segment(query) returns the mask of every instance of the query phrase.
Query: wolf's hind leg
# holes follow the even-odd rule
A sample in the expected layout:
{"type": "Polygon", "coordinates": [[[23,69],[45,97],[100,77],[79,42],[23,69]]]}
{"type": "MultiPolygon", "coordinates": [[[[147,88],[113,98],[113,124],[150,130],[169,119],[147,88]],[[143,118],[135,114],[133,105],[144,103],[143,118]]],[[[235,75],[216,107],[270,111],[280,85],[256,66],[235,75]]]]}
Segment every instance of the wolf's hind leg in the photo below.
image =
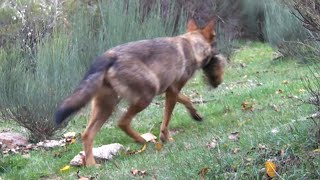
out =
{"type": "Polygon", "coordinates": [[[142,138],[139,133],[138,133],[134,130],[131,127],[131,122],[134,116],[136,115],[143,110],[150,104],[151,100],[140,100],[136,103],[132,104],[128,107],[127,112],[123,115],[118,124],[119,127],[128,135],[133,138],[136,142],[140,143],[144,143],[146,142],[145,139],[142,138]]]}
{"type": "Polygon", "coordinates": [[[89,122],[83,134],[82,135],[82,140],[85,153],[85,165],[87,166],[91,166],[96,164],[92,151],[94,142],[94,138],[97,133],[112,113],[117,102],[118,101],[117,96],[114,92],[110,94],[102,94],[97,96],[93,99],[92,106],[92,114],[89,122]]]}

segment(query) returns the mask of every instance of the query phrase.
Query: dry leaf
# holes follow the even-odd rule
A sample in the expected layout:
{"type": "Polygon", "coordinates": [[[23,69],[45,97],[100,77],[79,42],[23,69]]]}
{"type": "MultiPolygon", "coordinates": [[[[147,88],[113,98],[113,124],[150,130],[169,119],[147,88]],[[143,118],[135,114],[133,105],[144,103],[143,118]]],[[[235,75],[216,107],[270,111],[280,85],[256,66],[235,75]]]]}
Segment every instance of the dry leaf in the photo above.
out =
{"type": "Polygon", "coordinates": [[[79,179],[77,180],[91,180],[89,178],[82,176],[81,176],[77,178],[79,179]]]}
{"type": "Polygon", "coordinates": [[[209,169],[210,168],[206,167],[202,169],[201,169],[199,173],[199,175],[200,175],[202,180],[206,179],[205,178],[205,175],[208,173],[209,169]]]}
{"type": "Polygon", "coordinates": [[[132,155],[141,153],[146,150],[147,144],[144,144],[141,149],[133,151],[131,151],[127,152],[128,155],[132,155]]]}
{"type": "Polygon", "coordinates": [[[300,94],[301,93],[303,93],[307,90],[303,89],[299,89],[300,94]]]}
{"type": "Polygon", "coordinates": [[[266,145],[262,144],[258,144],[259,151],[260,150],[266,150],[267,149],[266,145]]]}
{"type": "Polygon", "coordinates": [[[232,132],[228,137],[229,139],[234,141],[238,141],[240,137],[240,133],[238,132],[232,132]]]}
{"type": "Polygon", "coordinates": [[[276,94],[282,94],[284,91],[280,89],[279,88],[276,92],[276,94]]]}
{"type": "Polygon", "coordinates": [[[132,171],[131,169],[131,174],[135,176],[137,176],[138,175],[143,177],[147,175],[146,171],[139,170],[137,169],[133,169],[132,171]]]}
{"type": "Polygon", "coordinates": [[[156,136],[149,132],[141,135],[142,137],[143,138],[147,141],[145,142],[150,142],[150,141],[155,143],[157,141],[154,141],[158,138],[156,136]]]}
{"type": "Polygon", "coordinates": [[[219,142],[215,139],[212,140],[212,141],[207,144],[207,148],[210,149],[211,149],[215,148],[218,143],[219,142]]]}
{"type": "Polygon", "coordinates": [[[284,149],[281,149],[280,152],[280,156],[283,157],[287,154],[286,153],[284,149]]]}
{"type": "Polygon", "coordinates": [[[70,165],[68,165],[64,166],[64,167],[60,169],[60,172],[64,172],[70,170],[70,165]]]}
{"type": "Polygon", "coordinates": [[[91,177],[89,178],[84,176],[80,176],[80,173],[78,169],[76,176],[77,175],[78,180],[91,180],[95,179],[95,177],[91,177]]]}
{"type": "Polygon", "coordinates": [[[314,153],[320,153],[320,148],[313,150],[314,153]]]}
{"type": "Polygon", "coordinates": [[[240,105],[242,106],[242,110],[249,110],[253,111],[254,109],[254,103],[250,102],[244,102],[240,105]]]}
{"type": "Polygon", "coordinates": [[[289,84],[289,81],[288,80],[284,80],[283,82],[282,80],[282,84],[289,84]]]}
{"type": "Polygon", "coordinates": [[[75,138],[76,140],[76,133],[74,132],[69,132],[64,134],[66,144],[72,144],[76,142],[75,138]]]}
{"type": "Polygon", "coordinates": [[[240,148],[236,148],[232,150],[233,155],[234,154],[238,154],[236,153],[240,152],[240,148]]]}
{"type": "Polygon", "coordinates": [[[250,158],[244,158],[245,162],[248,163],[252,162],[252,158],[248,157],[250,158]]]}
{"type": "Polygon", "coordinates": [[[266,172],[268,176],[272,178],[276,176],[276,165],[271,161],[267,161],[265,164],[266,168],[266,172]]]}
{"type": "Polygon", "coordinates": [[[161,142],[156,142],[155,145],[156,150],[159,151],[163,148],[163,143],[161,142]]]}
{"type": "Polygon", "coordinates": [[[248,66],[244,63],[240,63],[240,65],[243,69],[244,68],[248,66]]]}

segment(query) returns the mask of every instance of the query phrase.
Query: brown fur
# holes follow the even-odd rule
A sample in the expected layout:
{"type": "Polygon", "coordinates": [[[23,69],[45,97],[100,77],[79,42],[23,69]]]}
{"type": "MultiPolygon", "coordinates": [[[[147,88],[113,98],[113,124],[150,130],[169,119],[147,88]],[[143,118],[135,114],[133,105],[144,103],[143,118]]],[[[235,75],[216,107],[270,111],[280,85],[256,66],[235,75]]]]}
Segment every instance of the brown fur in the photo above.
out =
{"type": "Polygon", "coordinates": [[[137,132],[132,129],[130,125],[133,117],[147,107],[155,96],[164,93],[166,98],[164,117],[161,127],[160,138],[163,142],[170,139],[168,127],[174,107],[177,102],[184,104],[194,119],[198,120],[202,119],[191,102],[187,97],[180,93],[181,89],[197,70],[203,68],[205,64],[211,66],[204,71],[212,82],[211,84],[215,87],[221,82],[223,73],[223,67],[216,64],[212,67],[210,61],[220,59],[215,57],[211,44],[214,40],[214,21],[210,22],[206,27],[200,29],[192,19],[188,24],[188,32],[179,36],[173,37],[166,37],[132,42],[117,46],[107,51],[95,60],[77,89],[70,96],[65,99],[59,107],[56,113],[56,122],[59,124],[70,115],[76,112],[88,102],[92,99],[92,114],[88,125],[82,136],[83,144],[86,156],[86,165],[94,165],[95,163],[92,152],[94,137],[104,123],[112,113],[120,98],[128,101],[129,105],[127,111],[120,119],[118,125],[124,132],[136,141],[143,144],[145,141],[137,132]],[[216,73],[211,73],[209,69],[216,71],[216,73]],[[220,80],[214,81],[215,78],[220,80]],[[215,76],[210,78],[211,75],[215,76]]]}

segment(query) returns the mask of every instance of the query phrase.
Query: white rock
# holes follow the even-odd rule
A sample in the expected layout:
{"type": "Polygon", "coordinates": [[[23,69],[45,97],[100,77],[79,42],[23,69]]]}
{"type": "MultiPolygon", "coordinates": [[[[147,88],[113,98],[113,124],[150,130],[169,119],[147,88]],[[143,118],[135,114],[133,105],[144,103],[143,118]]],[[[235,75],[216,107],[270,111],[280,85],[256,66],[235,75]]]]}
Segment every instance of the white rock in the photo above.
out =
{"type": "MultiPolygon", "coordinates": [[[[119,153],[119,151],[124,149],[123,145],[122,145],[118,143],[114,143],[112,144],[104,145],[100,147],[96,148],[93,148],[93,154],[95,159],[97,163],[100,163],[107,160],[110,160],[119,153]]],[[[73,166],[82,166],[83,164],[82,156],[86,156],[85,155],[84,151],[82,151],[77,155],[70,161],[70,165],[73,166]]]]}

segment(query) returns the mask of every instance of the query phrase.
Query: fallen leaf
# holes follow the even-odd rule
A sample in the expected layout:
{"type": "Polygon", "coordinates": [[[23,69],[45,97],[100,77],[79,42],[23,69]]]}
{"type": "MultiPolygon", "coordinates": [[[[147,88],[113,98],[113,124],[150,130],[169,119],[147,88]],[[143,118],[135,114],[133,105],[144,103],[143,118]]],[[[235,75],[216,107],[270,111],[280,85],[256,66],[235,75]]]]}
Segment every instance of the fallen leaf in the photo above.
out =
{"type": "Polygon", "coordinates": [[[265,164],[266,168],[266,172],[268,176],[272,178],[276,176],[276,165],[271,161],[267,161],[265,164]]]}
{"type": "Polygon", "coordinates": [[[149,132],[141,135],[142,137],[143,138],[147,141],[145,142],[150,142],[150,141],[155,143],[157,141],[154,141],[158,138],[156,136],[149,132]]]}
{"type": "Polygon", "coordinates": [[[299,89],[300,94],[301,93],[303,93],[307,90],[303,89],[299,89]]]}
{"type": "Polygon", "coordinates": [[[266,150],[267,149],[266,145],[262,144],[258,144],[259,151],[260,150],[266,150]]]}
{"type": "Polygon", "coordinates": [[[205,178],[205,175],[208,173],[209,169],[208,167],[204,167],[206,168],[202,168],[199,172],[199,176],[200,175],[202,180],[206,179],[205,178]]]}
{"type": "Polygon", "coordinates": [[[280,112],[280,110],[277,105],[273,104],[270,106],[275,110],[273,111],[280,112]]]}
{"type": "Polygon", "coordinates": [[[276,94],[282,94],[284,91],[280,89],[279,88],[276,92],[276,94]]]}
{"type": "Polygon", "coordinates": [[[244,102],[240,105],[242,106],[242,110],[249,110],[253,111],[254,109],[254,103],[250,102],[244,102]]]}
{"type": "Polygon", "coordinates": [[[248,66],[244,63],[240,63],[240,65],[243,69],[244,68],[248,66]]]}
{"type": "Polygon", "coordinates": [[[132,155],[141,153],[145,151],[147,146],[147,144],[144,144],[141,149],[127,152],[128,155],[132,155]]]}
{"type": "Polygon", "coordinates": [[[60,169],[60,172],[64,172],[70,170],[70,165],[68,165],[64,166],[64,167],[60,169]]]}
{"type": "Polygon", "coordinates": [[[76,133],[74,132],[69,132],[64,134],[66,144],[72,144],[76,142],[75,138],[76,140],[76,133]]]}
{"type": "Polygon", "coordinates": [[[218,143],[219,142],[215,139],[212,140],[212,141],[207,144],[207,148],[210,149],[211,149],[215,148],[218,143]]]}
{"type": "Polygon", "coordinates": [[[277,128],[275,128],[270,131],[274,134],[277,134],[279,131],[279,129],[277,128]]]}
{"type": "Polygon", "coordinates": [[[147,146],[147,144],[143,144],[145,145],[141,148],[140,152],[146,151],[145,150],[147,146]]]}
{"type": "Polygon", "coordinates": [[[139,170],[137,169],[133,169],[132,171],[131,169],[131,174],[135,176],[138,174],[139,170]]]}
{"type": "Polygon", "coordinates": [[[232,132],[228,137],[230,140],[237,141],[240,139],[240,132],[232,132]]]}
{"type": "Polygon", "coordinates": [[[289,84],[289,81],[288,80],[284,80],[283,82],[282,80],[282,84],[289,84]]]}
{"type": "Polygon", "coordinates": [[[89,178],[82,176],[81,176],[77,178],[79,179],[77,180],[91,180],[89,178]]]}
{"type": "Polygon", "coordinates": [[[159,151],[163,148],[163,143],[161,142],[156,142],[155,144],[155,148],[158,152],[159,151]]]}
{"type": "Polygon", "coordinates": [[[314,153],[320,153],[320,148],[313,150],[314,153]]]}
{"type": "Polygon", "coordinates": [[[252,162],[252,158],[248,157],[250,158],[244,158],[245,162],[248,163],[252,162]]]}
{"type": "Polygon", "coordinates": [[[238,154],[236,153],[240,152],[240,148],[236,148],[232,150],[233,155],[234,154],[238,154]]]}
{"type": "Polygon", "coordinates": [[[146,171],[138,170],[139,169],[134,169],[130,171],[132,172],[130,173],[134,176],[138,176],[136,175],[141,176],[143,177],[147,175],[146,171]]]}
{"type": "Polygon", "coordinates": [[[80,176],[80,173],[78,169],[76,176],[77,175],[78,180],[92,180],[96,178],[94,177],[89,177],[89,178],[84,176],[80,176]]]}

